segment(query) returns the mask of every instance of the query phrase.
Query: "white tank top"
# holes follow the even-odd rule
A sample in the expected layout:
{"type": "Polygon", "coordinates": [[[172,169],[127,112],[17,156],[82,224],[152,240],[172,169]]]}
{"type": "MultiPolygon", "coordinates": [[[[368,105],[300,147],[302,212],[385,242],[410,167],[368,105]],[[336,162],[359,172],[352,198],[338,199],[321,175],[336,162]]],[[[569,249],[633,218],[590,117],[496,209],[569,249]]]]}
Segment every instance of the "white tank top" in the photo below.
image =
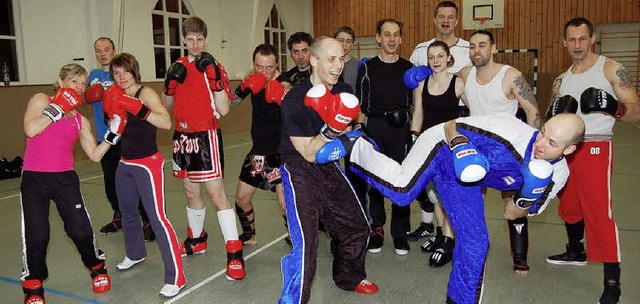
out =
{"type": "MultiPolygon", "coordinates": [[[[573,96],[578,101],[580,101],[580,97],[583,91],[591,86],[605,91],[615,97],[612,86],[606,79],[604,75],[604,64],[607,58],[604,56],[599,56],[598,61],[587,71],[579,74],[575,74],[571,72],[572,66],[568,69],[563,77],[559,92],[560,96],[569,95],[573,96]]],[[[589,139],[589,137],[596,137],[604,135],[611,137],[613,133],[612,129],[616,119],[610,115],[597,112],[589,114],[583,114],[579,106],[577,114],[583,119],[585,126],[585,139],[589,139]]]]}
{"type": "Polygon", "coordinates": [[[478,84],[476,80],[476,67],[472,67],[467,79],[465,87],[465,92],[471,116],[482,116],[500,113],[508,113],[515,116],[518,106],[517,99],[508,99],[504,94],[502,87],[502,82],[506,73],[510,66],[504,65],[488,84],[484,85],[478,84]]]}

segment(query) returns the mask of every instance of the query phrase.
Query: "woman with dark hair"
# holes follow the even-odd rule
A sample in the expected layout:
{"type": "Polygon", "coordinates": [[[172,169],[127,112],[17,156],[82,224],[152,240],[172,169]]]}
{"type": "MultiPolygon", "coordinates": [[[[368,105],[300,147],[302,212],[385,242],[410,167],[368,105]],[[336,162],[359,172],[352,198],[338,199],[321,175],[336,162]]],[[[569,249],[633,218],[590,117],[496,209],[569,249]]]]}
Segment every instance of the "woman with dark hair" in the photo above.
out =
{"type": "MultiPolygon", "coordinates": [[[[86,87],[87,79],[87,71],[80,65],[73,63],[62,67],[54,87],[57,92],[54,97],[41,93],[36,94],[29,100],[24,117],[24,130],[27,137],[23,169],[20,188],[21,194],[21,204],[23,268],[21,278],[25,303],[45,303],[42,283],[48,276],[46,257],[50,234],[49,219],[50,201],[53,200],[64,224],[65,231],[76,247],[85,266],[90,272],[94,293],[101,293],[110,290],[111,281],[107,273],[104,255],[98,248],[84,200],[80,191],[79,177],[73,168],[73,147],[77,140],[91,160],[98,162],[110,147],[109,141],[105,140],[98,145],[92,132],[90,121],[74,109],[82,104],[82,95],[86,87]]],[[[110,137],[116,135],[107,130],[110,137]]]]}
{"type": "MultiPolygon", "coordinates": [[[[448,68],[454,65],[454,59],[447,44],[442,41],[436,40],[427,49],[427,60],[429,68],[433,71],[432,75],[420,82],[418,86],[414,91],[414,106],[413,119],[411,124],[412,140],[413,142],[421,132],[435,125],[457,118],[459,101],[461,99],[466,103],[464,93],[465,85],[464,80],[449,72],[448,68]]],[[[441,267],[450,261],[452,257],[454,246],[453,232],[446,216],[440,205],[435,189],[430,184],[426,191],[430,201],[436,203],[435,214],[439,225],[436,229],[436,235],[421,246],[421,250],[433,253],[429,259],[429,265],[433,267],[441,267]]]]}
{"type": "Polygon", "coordinates": [[[110,87],[105,94],[103,105],[105,111],[112,120],[121,120],[126,122],[121,141],[122,157],[116,173],[116,188],[122,216],[126,256],[116,267],[120,270],[126,270],[146,260],[146,249],[138,209],[138,201],[141,200],[149,218],[151,226],[157,238],[165,268],[165,284],[160,291],[160,296],[169,298],[177,295],[186,284],[177,236],[166,214],[164,192],[164,157],[158,150],[156,143],[156,128],[169,129],[171,125],[170,117],[157,92],[140,84],[141,80],[138,61],[131,54],[121,53],[114,57],[110,66],[110,72],[116,84],[110,87]]]}

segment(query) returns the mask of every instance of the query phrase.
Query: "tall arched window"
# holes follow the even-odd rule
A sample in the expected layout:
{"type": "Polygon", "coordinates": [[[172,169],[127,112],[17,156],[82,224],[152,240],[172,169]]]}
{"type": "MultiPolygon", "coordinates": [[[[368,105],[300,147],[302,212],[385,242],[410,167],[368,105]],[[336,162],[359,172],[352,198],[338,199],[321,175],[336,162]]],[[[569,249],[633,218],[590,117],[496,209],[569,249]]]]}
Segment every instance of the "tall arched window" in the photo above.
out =
{"type": "Polygon", "coordinates": [[[155,62],[155,77],[162,80],[165,76],[167,67],[173,62],[179,58],[186,55],[187,51],[181,39],[183,21],[191,15],[188,7],[186,1],[176,0],[158,0],[152,12],[152,26],[155,62]]]}
{"type": "Polygon", "coordinates": [[[19,32],[17,29],[18,23],[14,17],[14,14],[17,15],[14,5],[13,0],[4,0],[0,2],[0,67],[6,63],[10,71],[10,82],[16,82],[20,81],[20,74],[18,56],[19,56],[18,52],[22,52],[18,43],[18,36],[19,32]]]}
{"type": "Polygon", "coordinates": [[[271,44],[275,47],[278,52],[280,66],[280,70],[283,72],[288,70],[287,65],[287,59],[288,53],[286,32],[282,21],[279,16],[279,14],[275,4],[274,4],[271,10],[270,15],[265,24],[264,29],[264,42],[271,44]]]}

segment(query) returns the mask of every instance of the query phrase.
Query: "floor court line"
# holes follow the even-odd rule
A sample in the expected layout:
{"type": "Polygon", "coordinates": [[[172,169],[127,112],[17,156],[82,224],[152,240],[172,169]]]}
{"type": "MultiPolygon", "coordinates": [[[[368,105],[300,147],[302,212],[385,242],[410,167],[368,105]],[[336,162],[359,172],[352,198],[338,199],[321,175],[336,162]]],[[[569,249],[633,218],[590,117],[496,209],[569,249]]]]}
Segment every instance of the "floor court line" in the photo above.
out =
{"type": "MultiPolygon", "coordinates": [[[[102,302],[92,299],[76,295],[66,292],[48,288],[44,288],[46,295],[46,293],[59,295],[68,298],[76,300],[79,300],[87,303],[102,304],[107,304],[106,302],[102,302]]],[[[12,279],[0,276],[0,281],[2,281],[20,286],[21,286],[21,282],[17,280],[12,279]]]]}
{"type": "MultiPolygon", "coordinates": [[[[227,269],[223,269],[218,272],[195,285],[182,292],[175,297],[163,303],[168,304],[173,303],[210,282],[215,279],[225,274],[226,270],[227,269]]],[[[253,252],[245,257],[245,261],[249,260],[254,256],[267,249],[277,243],[283,240],[288,234],[286,233],[275,239],[269,243],[258,249],[253,252]]]]}

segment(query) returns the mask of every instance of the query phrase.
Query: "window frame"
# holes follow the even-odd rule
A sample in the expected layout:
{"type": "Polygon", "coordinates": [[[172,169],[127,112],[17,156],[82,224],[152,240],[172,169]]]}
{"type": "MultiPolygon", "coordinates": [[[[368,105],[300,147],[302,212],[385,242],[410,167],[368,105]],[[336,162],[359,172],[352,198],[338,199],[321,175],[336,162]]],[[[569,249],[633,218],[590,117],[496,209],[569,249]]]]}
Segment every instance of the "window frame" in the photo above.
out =
{"type": "Polygon", "coordinates": [[[19,85],[26,84],[26,68],[24,60],[24,52],[22,40],[22,22],[20,16],[19,1],[15,0],[7,0],[11,2],[12,8],[12,13],[14,29],[14,36],[8,35],[0,35],[0,40],[11,40],[15,42],[15,52],[12,59],[15,61],[16,66],[10,68],[10,73],[12,78],[11,83],[13,85],[19,85]],[[18,78],[14,78],[16,74],[15,75],[16,67],[18,72],[18,78]]]}
{"type": "Polygon", "coordinates": [[[157,0],[151,12],[152,32],[152,47],[154,62],[154,76],[156,80],[163,80],[166,74],[166,71],[173,62],[171,58],[171,51],[178,50],[180,51],[180,57],[178,58],[185,56],[187,50],[184,44],[182,34],[182,24],[185,19],[194,16],[194,11],[191,4],[186,0],[176,0],[178,3],[179,13],[167,11],[167,0],[157,0]],[[163,28],[164,44],[155,44],[155,34],[153,26],[153,16],[155,15],[162,16],[163,24],[163,28]],[[164,49],[164,54],[165,74],[160,78],[157,77],[158,66],[156,60],[156,49],[164,49]],[[178,20],[178,45],[171,45],[171,39],[169,23],[169,18],[178,20]],[[162,2],[162,10],[156,10],[155,8],[159,2],[162,2]],[[189,15],[183,13],[183,6],[189,11],[189,15]]]}

